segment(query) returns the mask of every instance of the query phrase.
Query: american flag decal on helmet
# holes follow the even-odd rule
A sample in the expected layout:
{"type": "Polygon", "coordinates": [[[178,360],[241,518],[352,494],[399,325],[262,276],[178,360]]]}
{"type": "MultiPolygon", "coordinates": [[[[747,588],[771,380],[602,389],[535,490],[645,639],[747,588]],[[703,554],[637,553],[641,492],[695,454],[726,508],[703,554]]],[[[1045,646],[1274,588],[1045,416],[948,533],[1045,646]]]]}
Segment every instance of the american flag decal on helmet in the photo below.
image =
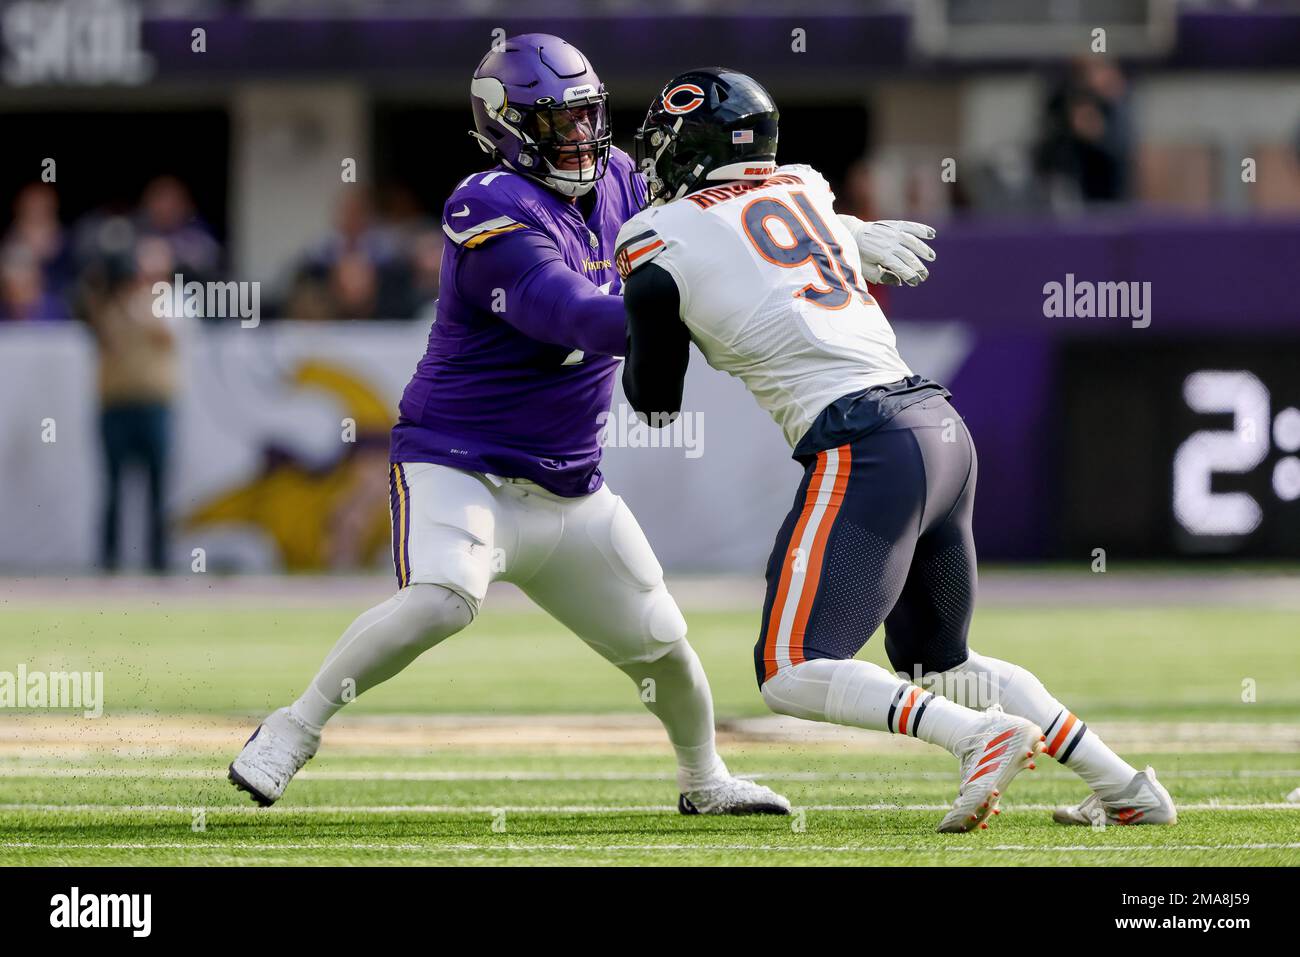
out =
{"type": "Polygon", "coordinates": [[[746,130],[733,130],[731,136],[731,141],[733,145],[744,144],[752,144],[754,141],[754,132],[751,128],[746,130]]]}
{"type": "Polygon", "coordinates": [[[615,257],[615,265],[621,277],[625,279],[637,268],[652,260],[665,248],[665,244],[654,230],[646,230],[626,240],[618,246],[615,257]]]}

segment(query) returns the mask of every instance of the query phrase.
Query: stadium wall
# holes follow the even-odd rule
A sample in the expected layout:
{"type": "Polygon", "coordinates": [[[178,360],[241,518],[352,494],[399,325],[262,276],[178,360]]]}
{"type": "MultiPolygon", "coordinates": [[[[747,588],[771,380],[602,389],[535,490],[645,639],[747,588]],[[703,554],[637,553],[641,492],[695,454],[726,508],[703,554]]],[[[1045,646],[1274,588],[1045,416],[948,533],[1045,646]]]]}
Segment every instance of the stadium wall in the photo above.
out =
{"type": "MultiPolygon", "coordinates": [[[[1126,217],[1069,224],[1030,221],[949,227],[932,279],[917,289],[889,290],[886,312],[895,320],[902,353],[914,368],[948,384],[981,449],[981,476],[975,527],[983,557],[1087,559],[1094,547],[1113,549],[1113,559],[1194,556],[1300,558],[1300,314],[1290,272],[1278,268],[1277,250],[1300,249],[1300,222],[1154,220],[1126,217]],[[1055,316],[1045,307],[1046,282],[1148,282],[1146,319],[1055,316]],[[1257,522],[1222,534],[1206,533],[1242,494],[1257,505],[1257,522]],[[1230,373],[1228,398],[1207,400],[1194,394],[1201,373],[1230,373]],[[1205,514],[1179,512],[1179,494],[1205,514]],[[1213,256],[1230,249],[1229,267],[1213,256]]],[[[167,499],[173,526],[173,565],[186,568],[196,547],[204,547],[210,568],[310,570],[385,564],[387,546],[386,437],[402,389],[424,347],[427,324],[267,322],[247,330],[232,321],[196,324],[182,335],[184,382],[176,407],[173,481],[167,499]]],[[[697,357],[687,380],[684,422],[666,437],[637,428],[620,392],[606,426],[606,478],[636,512],[667,568],[759,573],[800,474],[776,428],[736,381],[708,369],[697,357]]],[[[10,482],[0,520],[0,566],[13,570],[90,567],[94,557],[100,482],[93,341],[84,326],[0,327],[0,468],[10,482]],[[57,442],[41,441],[45,420],[57,422],[57,442]]]]}

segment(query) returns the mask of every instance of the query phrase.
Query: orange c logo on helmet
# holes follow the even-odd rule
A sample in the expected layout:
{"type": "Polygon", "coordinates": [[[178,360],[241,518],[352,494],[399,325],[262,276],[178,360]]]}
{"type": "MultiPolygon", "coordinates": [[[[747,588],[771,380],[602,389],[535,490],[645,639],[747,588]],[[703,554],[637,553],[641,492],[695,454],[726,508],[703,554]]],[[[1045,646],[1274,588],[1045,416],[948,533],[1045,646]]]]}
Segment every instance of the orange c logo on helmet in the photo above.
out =
{"type": "Polygon", "coordinates": [[[688,113],[699,107],[704,102],[705,94],[702,88],[692,83],[684,83],[664,92],[662,99],[664,109],[671,114],[683,114],[688,113]]]}

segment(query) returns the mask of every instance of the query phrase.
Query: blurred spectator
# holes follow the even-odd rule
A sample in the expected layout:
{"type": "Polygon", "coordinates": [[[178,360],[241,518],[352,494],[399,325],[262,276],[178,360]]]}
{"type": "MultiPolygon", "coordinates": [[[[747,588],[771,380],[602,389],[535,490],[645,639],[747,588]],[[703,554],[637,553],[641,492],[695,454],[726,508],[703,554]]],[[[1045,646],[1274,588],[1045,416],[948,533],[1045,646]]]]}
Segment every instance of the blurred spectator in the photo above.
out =
{"type": "Polygon", "coordinates": [[[328,286],[335,308],[336,318],[349,319],[372,318],[376,313],[379,279],[376,264],[361,250],[345,252],[332,264],[329,275],[328,286]]]}
{"type": "Polygon", "coordinates": [[[36,182],[23,187],[15,198],[13,206],[13,220],[4,238],[4,247],[22,247],[33,257],[42,275],[43,288],[53,295],[60,295],[70,286],[73,279],[73,265],[65,231],[59,217],[59,201],[57,192],[51,184],[36,182]]]}
{"type": "Polygon", "coordinates": [[[368,194],[354,187],[339,194],[330,235],[306,253],[293,279],[283,313],[296,319],[402,319],[420,315],[436,297],[442,250],[441,232],[436,222],[429,219],[408,190],[392,185],[385,190],[386,204],[385,215],[379,216],[368,194]]]}
{"type": "Polygon", "coordinates": [[[111,206],[90,212],[74,224],[72,245],[77,266],[76,315],[92,320],[106,310],[108,298],[119,297],[124,278],[137,275],[140,249],[151,250],[150,257],[159,262],[165,252],[169,270],[157,278],[171,283],[178,271],[185,281],[207,282],[221,278],[223,251],[209,226],[198,214],[187,186],[172,175],[162,175],[151,180],[143,189],[138,207],[129,210],[111,206]]]}
{"type": "Polygon", "coordinates": [[[204,281],[215,278],[220,265],[221,249],[210,229],[198,216],[187,187],[174,176],[164,175],[154,179],[144,188],[140,208],[134,219],[138,235],[159,237],[167,241],[177,270],[189,280],[204,281]]]}
{"type": "Polygon", "coordinates": [[[401,263],[397,271],[401,288],[399,294],[403,299],[400,317],[433,318],[433,305],[437,300],[443,246],[443,234],[439,220],[431,217],[411,190],[403,184],[389,184],[381,190],[383,216],[393,229],[400,246],[401,263]]]}
{"type": "Polygon", "coordinates": [[[1129,194],[1131,143],[1126,82],[1118,67],[1106,57],[1091,56],[1074,59],[1065,78],[1056,85],[1046,104],[1043,135],[1036,151],[1037,171],[1047,179],[1053,204],[1059,206],[1125,200],[1129,194]]]}
{"type": "Polygon", "coordinates": [[[34,321],[68,319],[68,311],[62,298],[49,291],[37,258],[27,246],[13,245],[0,252],[0,321],[34,321]]]}
{"type": "MultiPolygon", "coordinates": [[[[147,183],[135,208],[110,204],[87,213],[67,228],[60,222],[58,193],[49,184],[31,183],[15,197],[13,219],[0,244],[0,320],[64,319],[74,314],[93,321],[120,307],[123,280],[136,275],[141,248],[166,252],[170,271],[158,278],[170,282],[177,271],[188,281],[222,280],[224,252],[209,225],[199,216],[189,188],[175,176],[162,174],[147,183]]],[[[301,320],[430,318],[437,297],[443,241],[439,222],[428,214],[410,190],[396,183],[381,188],[382,212],[363,188],[348,188],[339,195],[329,233],[303,255],[278,312],[301,320]]]]}
{"type": "Polygon", "coordinates": [[[343,190],[339,196],[335,208],[332,231],[307,258],[310,264],[327,269],[347,254],[358,253],[377,266],[384,266],[398,257],[399,245],[393,230],[377,222],[370,197],[358,187],[343,190]]]}
{"type": "Polygon", "coordinates": [[[166,536],[163,498],[166,485],[171,407],[177,386],[176,320],[154,316],[154,282],[170,282],[178,265],[169,240],[155,234],[138,239],[132,261],[110,271],[107,290],[92,301],[88,318],[99,346],[99,391],[101,403],[101,430],[106,464],[101,557],[104,569],[114,571],[119,564],[119,505],[122,494],[122,478],[128,467],[137,466],[144,470],[148,485],[148,565],[159,573],[166,568],[166,536]]]}

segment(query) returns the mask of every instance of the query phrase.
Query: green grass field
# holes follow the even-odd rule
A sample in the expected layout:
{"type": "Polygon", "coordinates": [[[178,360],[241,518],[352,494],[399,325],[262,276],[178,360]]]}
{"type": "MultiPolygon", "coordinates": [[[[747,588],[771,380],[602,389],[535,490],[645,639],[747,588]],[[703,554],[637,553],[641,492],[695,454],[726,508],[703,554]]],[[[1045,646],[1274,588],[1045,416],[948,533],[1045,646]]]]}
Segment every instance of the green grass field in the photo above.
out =
{"type": "MultiPolygon", "coordinates": [[[[989,830],[964,836],[933,833],[956,785],[955,762],[938,750],[862,732],[798,741],[775,735],[753,683],[750,654],[758,612],[692,611],[690,633],[713,683],[724,754],[734,771],[759,777],[788,795],[801,812],[792,818],[685,818],[676,814],[670,751],[653,723],[644,721],[633,685],[539,612],[489,608],[475,624],[354,705],[327,732],[322,751],[273,810],[257,809],[224,781],[224,768],[261,715],[295,696],[356,609],[241,607],[162,598],[157,602],[70,603],[60,608],[13,602],[0,608],[0,669],[103,671],[106,703],[102,718],[12,710],[0,712],[0,864],[588,864],[1264,865],[1300,863],[1300,807],[1283,800],[1300,782],[1300,617],[1295,612],[1228,608],[986,607],[977,616],[972,645],[1033,669],[1057,695],[1137,764],[1152,762],[1184,810],[1175,828],[1064,828],[1051,823],[1048,807],[1086,794],[1076,777],[1047,759],[1015,782],[989,830]]],[[[883,664],[881,643],[873,640],[863,656],[883,664]]]]}

